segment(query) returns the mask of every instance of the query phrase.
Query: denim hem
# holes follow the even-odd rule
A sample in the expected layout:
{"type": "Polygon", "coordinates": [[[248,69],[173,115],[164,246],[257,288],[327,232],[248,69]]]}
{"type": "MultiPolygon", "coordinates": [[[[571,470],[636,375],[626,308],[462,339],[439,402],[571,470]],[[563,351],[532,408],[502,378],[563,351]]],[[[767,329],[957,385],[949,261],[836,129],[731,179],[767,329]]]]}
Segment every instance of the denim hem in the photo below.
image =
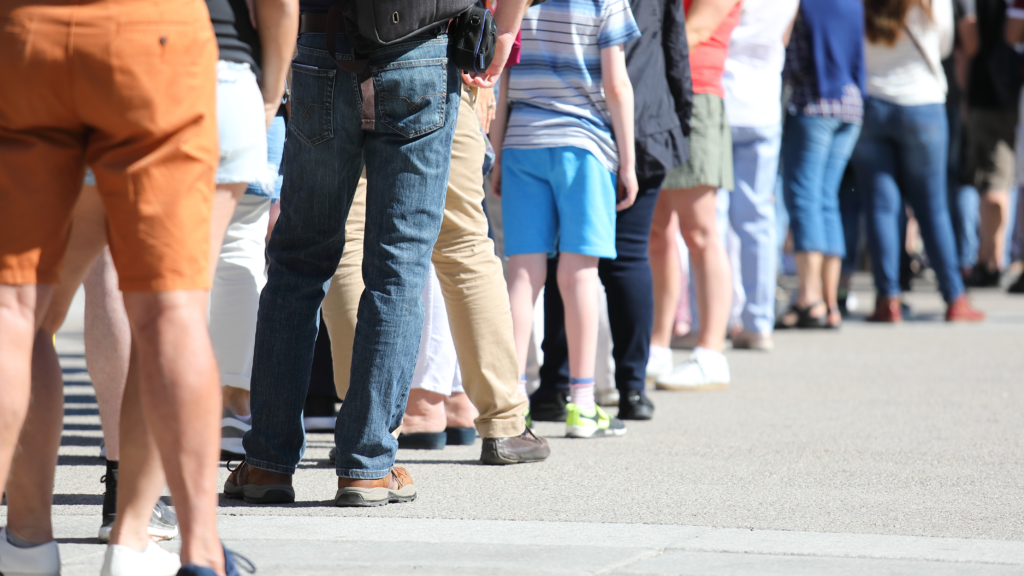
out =
{"type": "Polygon", "coordinates": [[[344,478],[364,480],[374,480],[383,478],[389,474],[392,469],[390,468],[382,471],[343,469],[336,469],[336,473],[339,478],[344,478]]]}
{"type": "Polygon", "coordinates": [[[250,458],[251,457],[246,456],[246,464],[260,469],[283,474],[294,475],[296,470],[296,466],[284,466],[268,462],[250,458]]]}

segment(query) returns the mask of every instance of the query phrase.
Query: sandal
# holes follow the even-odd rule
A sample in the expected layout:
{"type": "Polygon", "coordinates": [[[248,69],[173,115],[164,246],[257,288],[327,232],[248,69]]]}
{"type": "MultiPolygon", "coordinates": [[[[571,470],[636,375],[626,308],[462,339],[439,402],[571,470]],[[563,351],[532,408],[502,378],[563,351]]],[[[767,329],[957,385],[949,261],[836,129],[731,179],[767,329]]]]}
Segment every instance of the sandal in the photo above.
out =
{"type": "MultiPolygon", "coordinates": [[[[828,311],[823,316],[811,316],[810,311],[820,305],[824,305],[824,301],[820,300],[798,310],[798,320],[796,326],[802,329],[817,329],[829,327],[828,320],[828,311]]],[[[828,309],[826,304],[826,311],[828,309]]]]}
{"type": "Polygon", "coordinates": [[[829,307],[826,316],[826,325],[824,326],[826,329],[837,330],[841,327],[843,321],[841,309],[837,306],[838,307],[829,307]],[[831,321],[834,315],[838,315],[839,321],[835,323],[831,321]]]}

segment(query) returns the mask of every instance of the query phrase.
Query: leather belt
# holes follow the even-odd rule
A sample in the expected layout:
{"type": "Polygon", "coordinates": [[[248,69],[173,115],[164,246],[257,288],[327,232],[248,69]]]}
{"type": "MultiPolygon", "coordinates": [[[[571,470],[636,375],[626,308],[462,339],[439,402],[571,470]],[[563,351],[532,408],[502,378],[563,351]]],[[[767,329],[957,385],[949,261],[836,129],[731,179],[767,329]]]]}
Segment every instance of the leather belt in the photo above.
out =
{"type": "Polygon", "coordinates": [[[328,12],[304,12],[300,14],[299,29],[299,34],[312,33],[325,33],[327,28],[328,12]]]}

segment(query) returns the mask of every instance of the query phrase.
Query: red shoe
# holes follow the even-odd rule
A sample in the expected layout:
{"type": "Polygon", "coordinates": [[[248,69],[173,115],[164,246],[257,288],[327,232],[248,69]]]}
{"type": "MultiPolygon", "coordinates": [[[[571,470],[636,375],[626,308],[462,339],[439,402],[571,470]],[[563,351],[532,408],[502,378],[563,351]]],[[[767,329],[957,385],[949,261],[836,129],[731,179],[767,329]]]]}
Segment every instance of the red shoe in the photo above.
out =
{"type": "Polygon", "coordinates": [[[984,321],[986,316],[984,312],[974,309],[969,303],[965,294],[962,294],[950,304],[947,310],[945,318],[947,322],[979,322],[984,321]]]}
{"type": "Polygon", "coordinates": [[[865,319],[869,322],[886,323],[897,323],[902,322],[901,304],[899,298],[888,298],[879,296],[876,300],[876,308],[874,312],[865,319]]]}

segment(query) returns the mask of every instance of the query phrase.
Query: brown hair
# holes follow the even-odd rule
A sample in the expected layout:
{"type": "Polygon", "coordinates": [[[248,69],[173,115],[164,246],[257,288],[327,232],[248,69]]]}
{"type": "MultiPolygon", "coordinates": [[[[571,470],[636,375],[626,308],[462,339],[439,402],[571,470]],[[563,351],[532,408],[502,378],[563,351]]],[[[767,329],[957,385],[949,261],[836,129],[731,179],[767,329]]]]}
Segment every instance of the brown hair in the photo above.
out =
{"type": "Polygon", "coordinates": [[[907,15],[913,6],[919,6],[925,13],[928,18],[932,18],[930,3],[923,0],[864,0],[865,14],[865,26],[867,39],[872,43],[879,43],[892,47],[900,37],[906,24],[907,15]]]}

